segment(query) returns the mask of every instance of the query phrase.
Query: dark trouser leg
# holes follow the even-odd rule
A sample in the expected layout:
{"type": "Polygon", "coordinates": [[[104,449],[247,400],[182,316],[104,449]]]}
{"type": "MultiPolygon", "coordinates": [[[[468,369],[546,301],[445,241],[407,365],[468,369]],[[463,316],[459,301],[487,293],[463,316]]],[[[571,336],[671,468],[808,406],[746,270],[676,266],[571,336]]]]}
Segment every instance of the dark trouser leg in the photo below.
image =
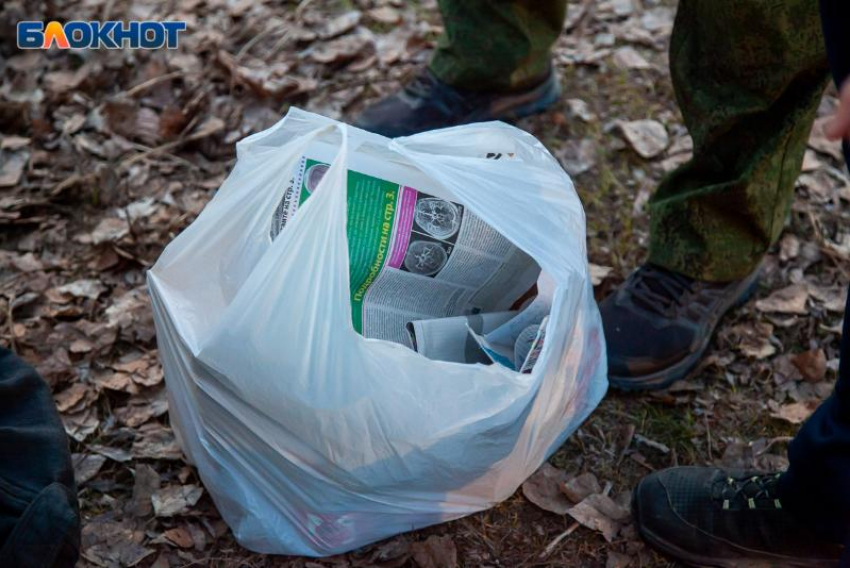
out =
{"type": "MultiPolygon", "coordinates": [[[[835,531],[834,538],[845,537],[850,523],[850,321],[845,317],[841,348],[839,376],[834,392],[805,423],[789,447],[790,467],[781,480],[780,493],[783,505],[804,516],[831,533],[835,531]]],[[[850,315],[850,304],[846,313],[850,315]]]]}
{"type": "MultiPolygon", "coordinates": [[[[841,345],[839,375],[834,392],[805,423],[791,444],[789,450],[790,467],[781,480],[780,486],[783,503],[815,523],[823,525],[823,530],[837,533],[833,537],[850,539],[850,320],[850,293],[848,296],[841,345]]],[[[846,3],[826,0],[821,2],[824,19],[824,27],[833,73],[837,84],[842,84],[850,74],[850,54],[846,50],[845,28],[850,9],[846,3]]],[[[845,141],[845,158],[850,169],[850,153],[845,141]]]]}
{"type": "Polygon", "coordinates": [[[814,116],[828,77],[828,72],[816,0],[680,0],[670,48],[670,68],[677,99],[686,124],[694,140],[694,158],[666,178],[650,201],[651,229],[649,262],[701,280],[724,281],[739,279],[752,271],[780,234],[793,197],[793,190],[814,116]]]}
{"type": "Polygon", "coordinates": [[[456,88],[481,91],[507,91],[531,86],[547,75],[550,68],[550,48],[562,31],[566,10],[567,0],[440,0],[440,7],[445,28],[431,62],[431,71],[442,81],[456,88]]]}
{"type": "Polygon", "coordinates": [[[80,520],[67,438],[47,385],[32,368],[9,351],[0,347],[0,567],[74,567],[78,556],[80,540],[80,520]]]}

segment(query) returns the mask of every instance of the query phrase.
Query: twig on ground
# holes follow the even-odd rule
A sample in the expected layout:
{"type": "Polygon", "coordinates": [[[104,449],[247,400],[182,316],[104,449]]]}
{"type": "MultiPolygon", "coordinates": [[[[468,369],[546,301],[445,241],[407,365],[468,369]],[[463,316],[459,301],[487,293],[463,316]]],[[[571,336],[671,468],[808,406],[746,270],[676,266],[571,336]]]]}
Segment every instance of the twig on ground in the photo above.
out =
{"type": "Polygon", "coordinates": [[[773,438],[769,440],[766,446],[755,454],[757,457],[767,453],[770,448],[774,445],[778,443],[788,443],[792,441],[794,437],[788,436],[779,436],[773,438]]]}
{"type": "Polygon", "coordinates": [[[15,338],[15,334],[13,312],[13,305],[15,297],[15,293],[13,291],[8,298],[7,309],[7,319],[9,327],[9,335],[10,349],[13,353],[18,354],[15,338]]]}
{"type": "Polygon", "coordinates": [[[670,453],[670,448],[666,445],[660,442],[655,441],[640,434],[635,434],[634,438],[637,442],[652,448],[664,454],[670,453]]]}
{"type": "MultiPolygon", "coordinates": [[[[266,37],[274,32],[279,31],[279,28],[273,27],[269,27],[254,36],[240,48],[234,56],[235,63],[238,63],[245,54],[255,45],[260,41],[266,38],[266,37]]],[[[283,38],[287,37],[289,30],[288,28],[283,30],[283,38]]]]}
{"type": "Polygon", "coordinates": [[[616,467],[618,470],[627,452],[630,447],[635,436],[636,429],[633,424],[629,424],[627,427],[625,439],[623,446],[616,463],[616,467]]]}
{"type": "Polygon", "coordinates": [[[577,521],[568,528],[560,534],[551,542],[549,544],[539,556],[539,559],[543,559],[550,555],[559,544],[568,536],[578,529],[580,525],[577,521]]]}
{"type": "MultiPolygon", "coordinates": [[[[206,131],[180,137],[176,140],[169,142],[130,157],[124,159],[118,166],[119,170],[128,168],[131,165],[139,161],[159,154],[168,153],[168,151],[178,147],[185,143],[202,139],[214,133],[216,131],[206,131]]],[[[169,154],[171,156],[185,162],[182,158],[169,154]]]]}
{"type": "Polygon", "coordinates": [[[119,98],[121,96],[132,97],[145,90],[162,82],[176,78],[188,75],[182,71],[173,71],[175,72],[168,73],[154,77],[136,85],[123,92],[118,94],[119,98]]]}

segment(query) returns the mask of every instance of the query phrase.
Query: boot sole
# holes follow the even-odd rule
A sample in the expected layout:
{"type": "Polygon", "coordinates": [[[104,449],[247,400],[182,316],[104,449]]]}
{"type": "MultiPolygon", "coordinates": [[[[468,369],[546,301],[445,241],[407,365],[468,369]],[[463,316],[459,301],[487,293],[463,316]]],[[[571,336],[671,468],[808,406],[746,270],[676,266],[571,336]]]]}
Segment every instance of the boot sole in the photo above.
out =
{"type": "Polygon", "coordinates": [[[542,83],[533,89],[523,93],[504,97],[496,107],[492,106],[468,117],[464,122],[468,123],[493,120],[511,121],[543,112],[558,102],[561,96],[560,78],[553,70],[551,75],[542,83]]]}
{"type": "Polygon", "coordinates": [[[726,304],[722,304],[715,315],[709,322],[711,330],[705,337],[694,352],[672,366],[654,373],[638,376],[619,376],[609,375],[609,384],[613,387],[622,391],[632,392],[637,391],[660,390],[665,389],[675,382],[684,379],[699,363],[710,344],[717,326],[724,315],[731,309],[745,303],[756,289],[761,270],[757,269],[752,274],[742,281],[732,297],[726,304]]]}
{"type": "Polygon", "coordinates": [[[637,487],[632,496],[632,512],[636,526],[640,535],[649,545],[667,555],[691,566],[699,567],[738,568],[745,566],[749,568],[834,568],[838,565],[839,559],[832,560],[814,559],[808,560],[783,557],[763,558],[718,559],[690,553],[683,550],[674,544],[660,537],[645,527],[640,520],[640,512],[637,502],[637,487]]]}

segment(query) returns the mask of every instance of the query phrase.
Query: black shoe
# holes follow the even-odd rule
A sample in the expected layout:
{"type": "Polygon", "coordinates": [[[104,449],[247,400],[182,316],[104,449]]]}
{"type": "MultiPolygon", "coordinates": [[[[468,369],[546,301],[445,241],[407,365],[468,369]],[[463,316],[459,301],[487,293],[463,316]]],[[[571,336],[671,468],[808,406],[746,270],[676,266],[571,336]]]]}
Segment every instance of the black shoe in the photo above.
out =
{"type": "Polygon", "coordinates": [[[560,95],[560,85],[554,73],[550,73],[547,78],[535,86],[524,91],[505,93],[476,92],[457,89],[437,79],[431,72],[426,70],[403,89],[366,108],[355,120],[354,126],[389,137],[406,136],[429,130],[474,122],[513,119],[541,112],[556,102],[560,95]]]}
{"type": "Polygon", "coordinates": [[[679,467],[656,472],[642,479],[635,490],[633,498],[633,516],[640,534],[653,547],[688,564],[721,567],[744,566],[775,566],[780,567],[837,566],[843,548],[799,520],[786,510],[777,496],[777,486],[780,474],[747,474],[743,472],[729,472],[716,468],[679,467]]]}
{"type": "Polygon", "coordinates": [[[609,381],[612,386],[625,390],[643,390],[663,388],[684,377],[700,360],[720,319],[730,308],[746,299],[756,283],[759,271],[755,271],[744,279],[726,283],[714,283],[695,280],[659,267],[647,264],[634,271],[620,288],[601,302],[600,307],[607,347],[609,381]]]}

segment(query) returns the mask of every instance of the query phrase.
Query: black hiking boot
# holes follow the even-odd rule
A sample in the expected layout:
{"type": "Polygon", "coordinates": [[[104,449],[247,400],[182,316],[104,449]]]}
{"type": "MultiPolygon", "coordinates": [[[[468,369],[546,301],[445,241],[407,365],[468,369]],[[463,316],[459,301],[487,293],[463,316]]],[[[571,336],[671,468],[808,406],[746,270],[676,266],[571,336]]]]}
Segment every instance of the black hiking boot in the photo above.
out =
{"type": "Polygon", "coordinates": [[[716,283],[700,281],[646,263],[632,273],[620,288],[601,302],[600,307],[607,347],[609,381],[612,386],[625,390],[647,390],[664,388],[686,376],[697,364],[708,346],[713,333],[720,319],[730,308],[746,299],[757,281],[758,269],[744,279],[726,283],[716,283]]]}
{"type": "Polygon", "coordinates": [[[354,126],[389,137],[407,136],[424,131],[468,123],[495,120],[510,120],[541,112],[556,102],[560,95],[560,86],[556,76],[553,72],[539,84],[527,90],[507,93],[477,92],[457,89],[439,80],[430,71],[426,70],[405,87],[368,107],[355,119],[354,126]]]}
{"type": "Polygon", "coordinates": [[[671,556],[692,565],[724,567],[743,566],[808,567],[837,566],[843,548],[783,508],[777,492],[780,474],[757,474],[741,472],[728,472],[717,468],[677,467],[650,474],[640,481],[633,495],[633,516],[640,534],[650,545],[671,556]]]}

